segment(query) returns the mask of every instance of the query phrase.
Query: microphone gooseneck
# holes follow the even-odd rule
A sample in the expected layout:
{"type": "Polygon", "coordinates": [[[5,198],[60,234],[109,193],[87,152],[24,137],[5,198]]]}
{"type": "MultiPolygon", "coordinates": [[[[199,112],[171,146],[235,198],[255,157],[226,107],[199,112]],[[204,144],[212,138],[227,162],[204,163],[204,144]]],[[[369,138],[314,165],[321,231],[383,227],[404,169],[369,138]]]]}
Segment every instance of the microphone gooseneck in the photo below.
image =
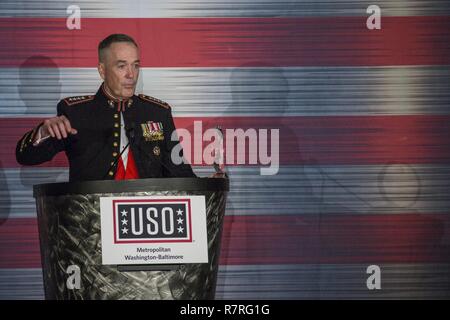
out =
{"type": "Polygon", "coordinates": [[[107,176],[110,171],[114,169],[117,165],[119,160],[126,149],[129,148],[131,140],[132,139],[134,138],[134,125],[131,126],[125,130],[127,134],[127,136],[130,136],[131,138],[123,149],[119,154],[118,156],[108,169],[102,179],[104,180],[107,176]]]}

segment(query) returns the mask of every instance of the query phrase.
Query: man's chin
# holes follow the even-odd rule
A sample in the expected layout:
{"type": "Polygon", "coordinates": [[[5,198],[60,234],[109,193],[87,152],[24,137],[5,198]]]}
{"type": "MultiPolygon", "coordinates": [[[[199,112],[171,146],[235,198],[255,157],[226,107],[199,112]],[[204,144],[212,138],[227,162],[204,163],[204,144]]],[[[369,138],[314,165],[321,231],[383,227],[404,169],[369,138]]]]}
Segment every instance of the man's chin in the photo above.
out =
{"type": "Polygon", "coordinates": [[[122,91],[122,96],[125,98],[129,98],[133,96],[135,92],[135,88],[124,88],[122,91]]]}

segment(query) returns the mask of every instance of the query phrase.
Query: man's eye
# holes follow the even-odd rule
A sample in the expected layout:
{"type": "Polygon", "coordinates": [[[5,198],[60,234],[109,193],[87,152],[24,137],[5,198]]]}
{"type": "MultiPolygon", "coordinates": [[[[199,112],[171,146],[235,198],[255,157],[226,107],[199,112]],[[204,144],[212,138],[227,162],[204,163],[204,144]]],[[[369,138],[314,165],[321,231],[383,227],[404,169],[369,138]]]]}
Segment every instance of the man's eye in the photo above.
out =
{"type": "Polygon", "coordinates": [[[118,68],[120,69],[122,69],[126,66],[124,65],[119,65],[118,68]]]}

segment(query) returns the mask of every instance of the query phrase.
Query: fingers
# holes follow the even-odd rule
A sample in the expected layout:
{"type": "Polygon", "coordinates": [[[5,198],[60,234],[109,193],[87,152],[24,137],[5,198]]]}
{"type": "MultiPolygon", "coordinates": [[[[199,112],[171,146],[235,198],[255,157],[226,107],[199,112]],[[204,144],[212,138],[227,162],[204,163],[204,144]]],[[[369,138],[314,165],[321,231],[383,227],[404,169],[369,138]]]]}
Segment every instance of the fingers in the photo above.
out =
{"type": "Polygon", "coordinates": [[[46,120],[44,123],[44,127],[53,138],[58,138],[56,139],[60,140],[64,138],[67,138],[69,134],[77,134],[77,130],[71,127],[70,121],[64,116],[59,116],[61,117],[57,117],[50,119],[46,120]]]}
{"type": "Polygon", "coordinates": [[[46,124],[44,127],[48,132],[51,136],[52,137],[54,138],[56,135],[52,128],[51,128],[50,124],[46,124]]]}
{"type": "Polygon", "coordinates": [[[60,136],[59,130],[55,124],[56,117],[51,119],[48,119],[44,121],[43,129],[44,131],[44,135],[47,131],[49,133],[51,137],[59,139],[61,139],[61,134],[60,136]]]}
{"type": "Polygon", "coordinates": [[[52,125],[51,123],[50,127],[53,131],[55,133],[55,137],[59,140],[63,139],[62,138],[62,136],[59,129],[58,122],[52,122],[52,125]]]}
{"type": "Polygon", "coordinates": [[[65,128],[67,133],[74,134],[78,133],[77,132],[77,131],[74,127],[73,129],[70,122],[64,115],[60,117],[61,119],[64,123],[65,128]]]}
{"type": "Polygon", "coordinates": [[[68,133],[71,133],[72,130],[70,122],[65,116],[62,116],[60,117],[62,121],[62,126],[64,130],[65,136],[63,133],[64,138],[66,138],[68,133]]]}

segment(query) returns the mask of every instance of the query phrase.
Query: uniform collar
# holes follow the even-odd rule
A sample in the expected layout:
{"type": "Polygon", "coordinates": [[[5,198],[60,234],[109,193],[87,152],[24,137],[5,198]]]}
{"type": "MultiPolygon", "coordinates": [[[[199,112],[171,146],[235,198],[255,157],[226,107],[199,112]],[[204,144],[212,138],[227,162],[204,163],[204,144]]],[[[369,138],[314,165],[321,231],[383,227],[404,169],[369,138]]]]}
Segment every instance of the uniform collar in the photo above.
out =
{"type": "Polygon", "coordinates": [[[126,99],[119,99],[113,96],[107,91],[105,87],[105,83],[102,83],[102,84],[97,92],[96,97],[107,104],[109,106],[108,107],[116,109],[118,112],[125,111],[125,109],[131,107],[132,103],[133,105],[133,100],[134,96],[130,98],[126,99]]]}

